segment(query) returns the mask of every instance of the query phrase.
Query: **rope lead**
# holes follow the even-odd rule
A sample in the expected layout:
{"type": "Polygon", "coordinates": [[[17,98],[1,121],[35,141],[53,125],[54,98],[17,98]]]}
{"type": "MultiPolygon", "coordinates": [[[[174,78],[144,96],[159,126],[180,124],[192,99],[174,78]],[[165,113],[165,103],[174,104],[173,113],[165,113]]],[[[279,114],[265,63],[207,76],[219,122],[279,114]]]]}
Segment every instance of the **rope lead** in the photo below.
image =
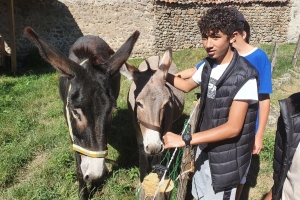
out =
{"type": "MultiPolygon", "coordinates": [[[[167,169],[169,169],[170,165],[174,158],[176,151],[177,153],[178,147],[176,147],[171,158],[166,170],[165,170],[163,175],[159,183],[158,187],[155,192],[153,198],[153,200],[155,200],[155,198],[160,188],[163,183],[164,180],[167,172],[167,169]]],[[[190,120],[194,113],[196,109],[200,102],[200,97],[197,101],[197,103],[190,115],[190,117],[189,117],[187,122],[184,127],[183,132],[182,130],[181,135],[185,132],[186,129],[188,124],[189,124],[190,120]]]]}

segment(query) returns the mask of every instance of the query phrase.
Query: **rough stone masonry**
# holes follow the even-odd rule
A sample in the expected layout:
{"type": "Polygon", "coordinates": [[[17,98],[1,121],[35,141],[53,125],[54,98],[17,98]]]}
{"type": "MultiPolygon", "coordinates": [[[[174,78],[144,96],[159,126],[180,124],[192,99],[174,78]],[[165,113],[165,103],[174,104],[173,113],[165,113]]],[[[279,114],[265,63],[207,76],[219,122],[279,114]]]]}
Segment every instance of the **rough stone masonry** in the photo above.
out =
{"type": "MultiPolygon", "coordinates": [[[[118,49],[125,40],[133,31],[138,30],[142,33],[134,49],[132,57],[144,57],[154,55],[163,51],[167,46],[171,46],[175,51],[187,48],[196,48],[201,47],[201,37],[197,26],[197,22],[206,10],[215,4],[179,3],[168,3],[155,0],[34,0],[30,1],[14,0],[15,29],[16,35],[17,53],[29,52],[33,47],[23,35],[23,30],[25,26],[30,26],[36,30],[43,38],[59,49],[68,54],[68,50],[77,38],[83,35],[97,35],[103,38],[114,50],[118,49]]],[[[267,2],[263,0],[250,0],[245,3],[233,2],[230,0],[223,0],[223,5],[232,5],[238,8],[245,16],[251,26],[252,33],[251,38],[251,43],[276,43],[297,42],[298,37],[300,30],[300,0],[279,0],[276,2],[267,2]]],[[[6,51],[10,53],[10,40],[8,18],[8,9],[4,0],[0,0],[0,34],[4,38],[6,45],[6,51]]]]}

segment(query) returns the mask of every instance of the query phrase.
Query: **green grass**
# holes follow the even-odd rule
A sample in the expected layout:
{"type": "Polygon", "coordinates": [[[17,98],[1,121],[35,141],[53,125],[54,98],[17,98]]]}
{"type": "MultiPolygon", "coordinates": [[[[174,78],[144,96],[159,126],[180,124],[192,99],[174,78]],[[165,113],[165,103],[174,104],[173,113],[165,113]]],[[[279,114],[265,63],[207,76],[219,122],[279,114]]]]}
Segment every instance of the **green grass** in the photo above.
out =
{"type": "MultiPolygon", "coordinates": [[[[59,76],[54,69],[40,58],[36,51],[32,51],[26,59],[27,70],[24,74],[16,76],[2,75],[0,79],[0,168],[0,199],[77,199],[78,182],[76,182],[75,163],[67,128],[63,115],[62,104],[58,92],[58,84],[59,76]]],[[[112,171],[106,180],[101,191],[97,192],[94,199],[127,200],[134,199],[139,185],[138,158],[137,146],[131,117],[127,110],[126,96],[130,85],[128,80],[122,77],[121,89],[113,119],[112,126],[109,137],[109,158],[118,161],[118,166],[108,166],[112,171]]],[[[188,49],[173,54],[173,59],[180,71],[194,66],[206,56],[204,49],[188,49]]],[[[282,45],[279,49],[278,61],[274,70],[275,77],[291,67],[291,59],[295,45],[282,45]]],[[[261,162],[269,163],[264,173],[271,173],[271,167],[274,137],[274,129],[267,136],[264,143],[265,147],[261,154],[261,162]]],[[[190,112],[197,90],[185,95],[186,101],[184,113],[187,117],[190,112]]],[[[184,118],[174,124],[174,129],[179,133],[182,129],[184,118]]],[[[269,56],[272,52],[272,46],[265,45],[261,47],[266,50],[269,56]]],[[[136,66],[144,59],[133,59],[128,61],[136,66]]]]}
{"type": "MultiPolygon", "coordinates": [[[[279,44],[278,47],[278,51],[275,62],[275,66],[273,68],[273,72],[272,74],[273,78],[279,78],[282,74],[287,73],[287,70],[292,68],[292,63],[296,45],[294,44],[279,44]]],[[[274,46],[264,44],[266,45],[261,45],[260,48],[262,49],[267,53],[270,60],[271,61],[275,45],[274,46]]],[[[298,65],[299,67],[300,62],[296,62],[299,63],[298,65]]]]}

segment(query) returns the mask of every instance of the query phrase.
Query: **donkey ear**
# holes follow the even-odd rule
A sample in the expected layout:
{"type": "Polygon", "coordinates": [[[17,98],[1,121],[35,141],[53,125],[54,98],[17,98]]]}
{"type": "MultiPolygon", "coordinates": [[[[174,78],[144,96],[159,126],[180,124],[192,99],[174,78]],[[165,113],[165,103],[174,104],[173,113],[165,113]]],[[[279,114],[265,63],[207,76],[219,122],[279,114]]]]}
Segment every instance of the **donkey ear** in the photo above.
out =
{"type": "Polygon", "coordinates": [[[120,73],[124,76],[129,80],[134,80],[137,78],[135,78],[139,72],[139,70],[132,65],[131,65],[126,62],[125,62],[120,69],[120,73]]]}
{"type": "Polygon", "coordinates": [[[129,57],[136,42],[140,34],[139,31],[135,31],[127,40],[118,50],[115,54],[113,54],[111,58],[102,65],[107,65],[107,73],[111,75],[111,76],[115,75],[119,71],[121,67],[126,61],[129,57]]]}
{"type": "Polygon", "coordinates": [[[67,76],[65,77],[71,78],[75,77],[76,74],[81,74],[83,73],[83,69],[75,62],[70,59],[57,49],[49,44],[42,40],[39,36],[33,29],[29,27],[25,27],[24,32],[24,33],[29,39],[39,50],[39,52],[43,59],[44,59],[50,63],[62,76],[67,76]]]}
{"type": "Polygon", "coordinates": [[[164,72],[166,78],[166,76],[170,67],[172,63],[172,51],[171,47],[167,47],[169,48],[166,48],[165,52],[159,64],[158,70],[159,69],[164,72]]]}

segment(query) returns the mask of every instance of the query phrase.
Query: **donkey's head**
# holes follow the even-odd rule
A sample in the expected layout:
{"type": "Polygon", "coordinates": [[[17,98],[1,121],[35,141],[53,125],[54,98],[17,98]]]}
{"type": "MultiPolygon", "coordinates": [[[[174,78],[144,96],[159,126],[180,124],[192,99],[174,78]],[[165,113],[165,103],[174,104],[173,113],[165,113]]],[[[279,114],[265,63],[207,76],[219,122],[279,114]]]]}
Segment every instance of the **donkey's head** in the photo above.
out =
{"type": "Polygon", "coordinates": [[[170,48],[166,50],[166,51],[163,57],[155,56],[149,58],[142,63],[138,69],[128,64],[120,70],[121,74],[134,81],[129,93],[129,105],[133,111],[140,131],[137,139],[139,144],[143,144],[145,153],[149,155],[154,155],[163,151],[163,143],[161,139],[162,135],[169,129],[173,121],[173,92],[169,85],[166,84],[166,75],[172,63],[172,57],[171,59],[172,52],[170,48]]]}
{"type": "Polygon", "coordinates": [[[139,35],[138,31],[134,32],[115,54],[108,44],[98,37],[92,36],[86,36],[79,38],[71,48],[69,58],[52,46],[43,41],[30,27],[26,27],[24,33],[39,50],[41,56],[53,66],[60,74],[60,94],[63,101],[65,114],[70,131],[70,135],[73,143],[73,149],[78,153],[76,157],[78,166],[80,163],[79,173],[86,182],[90,182],[101,177],[106,173],[107,169],[104,162],[107,154],[107,134],[110,128],[113,109],[116,107],[116,99],[118,95],[120,78],[119,69],[127,60],[139,35]]]}

